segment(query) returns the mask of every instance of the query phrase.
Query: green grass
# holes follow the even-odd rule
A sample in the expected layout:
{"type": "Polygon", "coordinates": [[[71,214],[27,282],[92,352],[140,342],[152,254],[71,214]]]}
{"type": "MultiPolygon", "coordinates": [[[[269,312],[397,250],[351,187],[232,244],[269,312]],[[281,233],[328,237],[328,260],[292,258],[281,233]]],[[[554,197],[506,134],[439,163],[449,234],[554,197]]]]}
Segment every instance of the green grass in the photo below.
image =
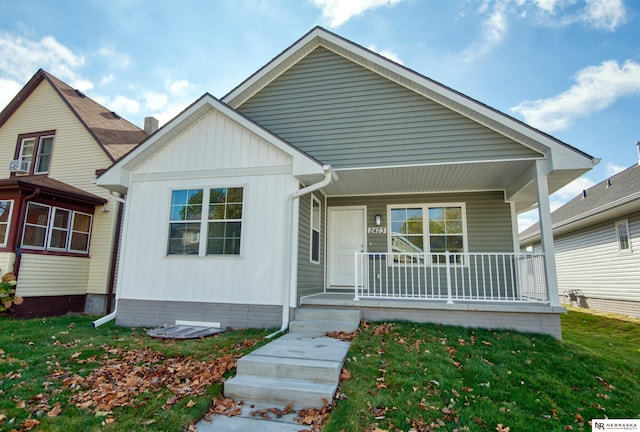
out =
{"type": "MultiPolygon", "coordinates": [[[[338,400],[324,427],[324,432],[385,430],[396,431],[466,430],[473,431],[493,431],[509,427],[511,431],[590,431],[589,420],[593,418],[640,418],[640,320],[623,320],[613,316],[600,316],[572,310],[562,318],[563,342],[548,336],[404,322],[370,323],[362,329],[353,342],[345,366],[352,376],[341,383],[338,400]]],[[[185,396],[168,403],[174,395],[165,385],[138,392],[131,405],[102,410],[95,406],[77,407],[80,395],[92,388],[81,380],[97,372],[113,378],[125,364],[113,363],[127,355],[135,368],[156,370],[166,361],[188,357],[201,362],[245,354],[264,343],[267,330],[228,331],[218,336],[194,340],[172,341],[148,338],[143,329],[116,327],[111,323],[93,330],[90,317],[60,317],[28,320],[0,319],[0,430],[27,430],[35,419],[39,422],[32,430],[63,431],[122,431],[141,430],[184,431],[206,413],[212,398],[221,395],[221,382],[208,385],[202,394],[185,396]],[[159,358],[135,356],[146,348],[161,354],[159,358]]],[[[188,381],[176,371],[175,384],[188,381]]],[[[121,379],[125,381],[132,372],[124,372],[121,379]]]]}
{"type": "MultiPolygon", "coordinates": [[[[229,356],[237,357],[263,344],[267,330],[231,331],[203,339],[175,341],[149,338],[143,329],[116,327],[111,322],[94,330],[91,317],[68,316],[42,319],[18,320],[0,317],[0,422],[0,430],[27,430],[38,421],[33,430],[62,431],[91,430],[118,431],[146,430],[181,431],[204,416],[214,396],[220,396],[222,387],[219,382],[207,386],[203,393],[171,399],[174,395],[164,386],[141,391],[133,399],[132,405],[103,410],[94,405],[81,408],[76,407],[78,395],[91,389],[91,384],[77,384],[79,379],[91,376],[92,372],[103,370],[107,386],[118,375],[118,368],[127,367],[116,362],[125,355],[132,355],[136,373],[159,371],[164,360],[192,358],[191,364],[203,363],[229,356]],[[144,347],[163,355],[157,358],[150,357],[144,347]],[[61,412],[54,417],[56,405],[61,412]]],[[[198,377],[186,377],[179,375],[185,367],[175,368],[173,385],[187,384],[198,377]]],[[[123,380],[134,373],[124,370],[123,380]]]]}
{"type": "Polygon", "coordinates": [[[495,431],[509,427],[511,431],[540,431],[591,430],[588,421],[594,418],[640,418],[640,321],[626,320],[571,311],[562,318],[563,342],[549,336],[402,322],[386,323],[370,323],[354,340],[345,365],[352,378],[342,382],[340,392],[345,396],[337,402],[323,431],[361,431],[374,429],[408,431],[412,428],[417,431],[446,430],[495,431]]]}

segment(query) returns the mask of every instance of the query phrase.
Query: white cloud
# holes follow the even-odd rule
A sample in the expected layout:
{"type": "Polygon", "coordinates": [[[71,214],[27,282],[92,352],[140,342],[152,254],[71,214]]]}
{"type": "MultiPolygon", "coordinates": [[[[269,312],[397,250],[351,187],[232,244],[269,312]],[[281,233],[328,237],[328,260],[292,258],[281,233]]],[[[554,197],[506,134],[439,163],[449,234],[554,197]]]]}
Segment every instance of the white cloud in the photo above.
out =
{"type": "Polygon", "coordinates": [[[607,177],[610,177],[626,169],[627,167],[614,164],[615,163],[607,163],[605,167],[607,177]]]}
{"type": "Polygon", "coordinates": [[[97,102],[108,108],[112,111],[116,112],[119,116],[125,117],[129,114],[137,114],[140,110],[140,103],[134,99],[121,95],[117,95],[113,98],[111,98],[100,96],[94,98],[97,102]]]}
{"type": "Polygon", "coordinates": [[[12,100],[23,85],[16,81],[8,79],[0,78],[0,111],[12,100]]]}
{"type": "Polygon", "coordinates": [[[47,36],[38,41],[27,39],[10,33],[0,32],[0,73],[11,79],[24,83],[41,67],[63,80],[70,81],[77,79],[75,70],[84,64],[84,57],[73,53],[70,49],[57,42],[53,37],[47,36]]]}
{"type": "Polygon", "coordinates": [[[125,69],[129,67],[132,63],[131,58],[129,54],[119,52],[109,47],[103,47],[98,50],[98,54],[108,60],[110,65],[116,67],[120,69],[125,69]]]}
{"type": "Polygon", "coordinates": [[[526,122],[535,127],[550,132],[569,127],[576,118],[584,117],[608,107],[621,97],[640,93],[640,63],[628,60],[621,66],[614,60],[608,60],[596,66],[589,66],[579,71],[576,77],[576,83],[568,90],[556,96],[550,98],[531,101],[525,101],[510,109],[523,116],[526,122]]]}
{"type": "Polygon", "coordinates": [[[582,191],[588,189],[596,183],[594,181],[587,177],[582,176],[573,181],[557,191],[550,196],[551,200],[557,203],[561,203],[556,208],[565,203],[571,199],[582,193],[582,191]]]}
{"type": "Polygon", "coordinates": [[[586,6],[584,11],[583,20],[587,23],[598,29],[603,29],[613,31],[620,25],[626,22],[626,10],[622,0],[586,0],[586,6]]]}
{"type": "Polygon", "coordinates": [[[93,89],[94,86],[92,82],[88,80],[79,78],[69,83],[70,86],[83,92],[86,92],[92,89],[93,89]]]}
{"type": "Polygon", "coordinates": [[[167,105],[168,101],[168,96],[164,94],[155,92],[148,92],[143,94],[144,104],[145,108],[152,111],[161,110],[167,105]]]}
{"type": "Polygon", "coordinates": [[[484,55],[502,42],[507,32],[508,24],[504,4],[499,2],[495,8],[483,24],[482,38],[462,53],[462,57],[463,61],[469,62],[484,55]]]}
{"type": "Polygon", "coordinates": [[[172,95],[179,96],[183,95],[189,92],[193,89],[193,85],[186,80],[178,80],[174,81],[168,81],[166,84],[167,89],[169,90],[172,95]]]}
{"type": "Polygon", "coordinates": [[[99,85],[102,86],[106,85],[113,81],[115,78],[116,77],[112,74],[108,74],[110,75],[103,76],[100,81],[99,85]]]}
{"type": "Polygon", "coordinates": [[[374,9],[383,6],[392,6],[403,0],[312,0],[315,6],[319,7],[322,11],[323,18],[329,20],[329,27],[334,28],[338,27],[353,17],[358,15],[368,10],[374,9]]]}
{"type": "Polygon", "coordinates": [[[371,45],[367,47],[368,49],[377,53],[401,65],[405,65],[404,64],[397,54],[396,54],[390,50],[387,49],[379,50],[375,45],[371,45]]]}

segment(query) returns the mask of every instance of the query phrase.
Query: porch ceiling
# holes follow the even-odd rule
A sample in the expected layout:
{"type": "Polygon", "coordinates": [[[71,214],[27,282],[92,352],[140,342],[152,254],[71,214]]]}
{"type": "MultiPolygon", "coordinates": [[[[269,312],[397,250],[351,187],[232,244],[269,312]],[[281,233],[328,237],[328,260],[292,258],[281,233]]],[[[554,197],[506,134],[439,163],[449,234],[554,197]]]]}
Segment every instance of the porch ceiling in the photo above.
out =
{"type": "MultiPolygon", "coordinates": [[[[537,202],[537,190],[535,180],[535,160],[518,160],[516,161],[500,161],[423,166],[385,167],[366,169],[345,169],[335,170],[340,178],[322,189],[329,196],[377,195],[407,193],[436,193],[490,191],[505,191],[508,199],[516,203],[516,212],[531,209],[537,202]]],[[[584,170],[560,170],[548,174],[549,192],[554,192],[582,174],[584,170]]]]}

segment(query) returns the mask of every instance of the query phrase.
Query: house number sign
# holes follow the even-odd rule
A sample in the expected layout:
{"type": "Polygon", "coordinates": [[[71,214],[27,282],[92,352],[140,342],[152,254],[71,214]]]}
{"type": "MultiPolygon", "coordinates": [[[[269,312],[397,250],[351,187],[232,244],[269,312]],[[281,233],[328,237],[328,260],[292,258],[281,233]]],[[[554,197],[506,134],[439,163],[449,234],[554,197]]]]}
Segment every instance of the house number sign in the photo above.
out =
{"type": "Polygon", "coordinates": [[[386,227],[374,226],[370,226],[369,228],[368,226],[367,233],[370,234],[386,234],[386,227]]]}

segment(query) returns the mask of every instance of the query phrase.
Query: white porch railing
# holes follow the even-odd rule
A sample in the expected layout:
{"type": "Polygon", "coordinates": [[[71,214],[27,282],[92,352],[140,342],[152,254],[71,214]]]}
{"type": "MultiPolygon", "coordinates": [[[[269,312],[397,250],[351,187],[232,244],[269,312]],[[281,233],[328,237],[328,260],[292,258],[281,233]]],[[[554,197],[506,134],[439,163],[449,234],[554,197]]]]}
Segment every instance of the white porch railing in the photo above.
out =
{"type": "Polygon", "coordinates": [[[543,253],[442,253],[438,254],[420,253],[371,253],[355,252],[355,301],[363,298],[388,299],[446,300],[449,304],[455,301],[515,302],[528,302],[547,303],[548,299],[544,268],[543,253]]]}

